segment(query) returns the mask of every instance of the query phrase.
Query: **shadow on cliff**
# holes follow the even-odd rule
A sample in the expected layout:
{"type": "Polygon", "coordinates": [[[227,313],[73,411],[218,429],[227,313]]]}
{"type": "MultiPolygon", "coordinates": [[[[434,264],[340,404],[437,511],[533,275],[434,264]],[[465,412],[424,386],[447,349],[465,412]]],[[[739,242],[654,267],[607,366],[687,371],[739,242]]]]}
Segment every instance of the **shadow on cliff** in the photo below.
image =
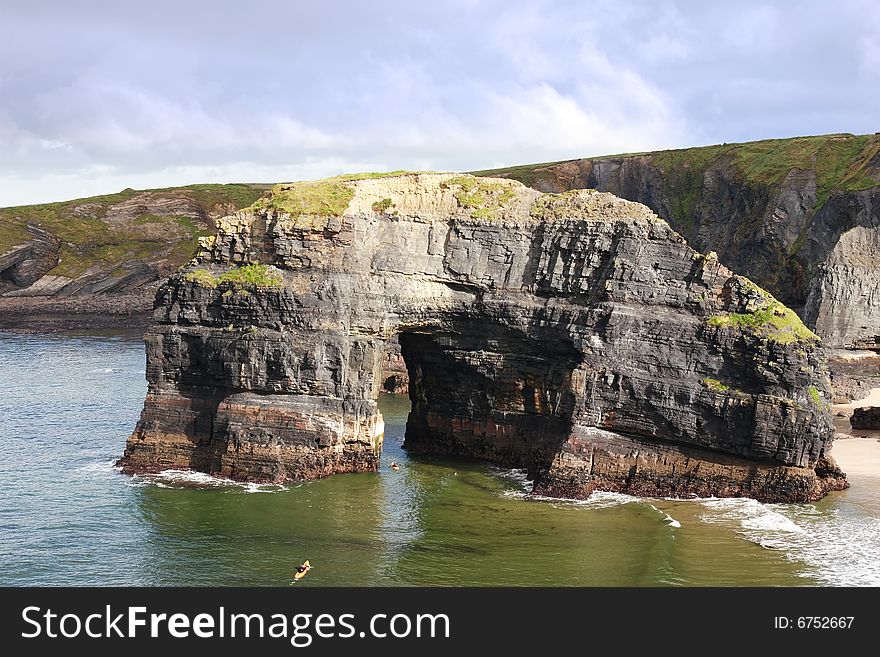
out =
{"type": "Polygon", "coordinates": [[[532,477],[545,472],[571,433],[576,398],[572,388],[572,374],[582,357],[569,342],[546,336],[538,338],[490,320],[468,319],[438,328],[409,329],[399,334],[402,355],[408,371],[411,409],[408,417],[404,447],[413,452],[477,459],[506,467],[525,468],[532,477]]]}

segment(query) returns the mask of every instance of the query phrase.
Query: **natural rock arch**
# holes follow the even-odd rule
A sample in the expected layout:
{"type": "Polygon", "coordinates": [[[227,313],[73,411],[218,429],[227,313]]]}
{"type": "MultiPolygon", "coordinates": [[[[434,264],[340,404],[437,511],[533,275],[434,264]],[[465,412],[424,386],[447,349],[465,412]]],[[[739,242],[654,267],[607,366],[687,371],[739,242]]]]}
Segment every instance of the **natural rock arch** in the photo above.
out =
{"type": "Polygon", "coordinates": [[[280,186],[253,207],[220,221],[216,237],[204,241],[198,260],[171,278],[157,297],[156,324],[147,337],[149,389],[142,417],[120,463],[131,473],[186,466],[239,479],[278,481],[377,469],[383,426],[376,402],[389,343],[399,335],[413,402],[406,442],[413,449],[479,458],[529,470],[540,493],[584,497],[596,488],[652,495],[746,495],[769,500],[810,500],[846,483],[827,455],[833,434],[826,401],[831,394],[821,348],[796,317],[761,289],[724,268],[713,255],[701,256],[646,207],[593,191],[542,195],[515,182],[436,173],[383,177],[342,178],[280,186]]]}

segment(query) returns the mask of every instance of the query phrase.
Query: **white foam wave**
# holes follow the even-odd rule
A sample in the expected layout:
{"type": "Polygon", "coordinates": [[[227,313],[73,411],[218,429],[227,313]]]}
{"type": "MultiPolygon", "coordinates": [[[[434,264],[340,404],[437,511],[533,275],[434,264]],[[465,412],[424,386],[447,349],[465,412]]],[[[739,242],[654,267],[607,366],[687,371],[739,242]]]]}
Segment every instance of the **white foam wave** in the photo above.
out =
{"type": "Polygon", "coordinates": [[[681,528],[681,523],[673,518],[668,514],[665,514],[665,519],[669,525],[670,526],[674,528],[681,528]]]}
{"type": "Polygon", "coordinates": [[[780,505],[785,513],[795,519],[808,530],[792,537],[788,547],[793,557],[807,564],[805,575],[812,576],[823,583],[838,586],[880,586],[880,560],[876,557],[880,543],[880,518],[866,515],[854,508],[842,507],[819,513],[812,505],[801,508],[795,505],[780,505]]]}
{"type": "Polygon", "coordinates": [[[608,508],[636,502],[643,502],[640,498],[618,493],[602,491],[594,491],[587,499],[580,499],[549,497],[540,495],[528,495],[526,498],[531,500],[556,504],[564,506],[571,506],[596,509],[608,508]]]}
{"type": "Polygon", "coordinates": [[[120,467],[116,466],[116,459],[105,460],[89,463],[76,469],[76,471],[89,474],[102,473],[117,472],[122,471],[120,467]]]}
{"type": "Polygon", "coordinates": [[[681,528],[681,523],[675,519],[670,515],[664,511],[658,508],[654,504],[650,504],[651,508],[664,516],[664,520],[670,527],[675,528],[681,528]]]}
{"type": "Polygon", "coordinates": [[[595,491],[586,499],[552,497],[533,494],[534,481],[529,479],[526,470],[512,469],[499,471],[502,477],[514,484],[516,488],[504,491],[502,496],[562,505],[567,506],[574,506],[590,508],[606,508],[634,502],[640,502],[645,501],[640,498],[618,493],[602,491],[595,491]]]}
{"type": "MultiPolygon", "coordinates": [[[[782,551],[787,559],[803,565],[802,575],[824,585],[839,586],[880,586],[880,560],[877,556],[880,545],[880,517],[865,514],[864,510],[845,504],[823,510],[812,504],[765,504],[749,498],[695,498],[691,499],[669,498],[669,502],[700,505],[698,516],[701,522],[726,526],[747,540],[766,549],[782,551]]],[[[530,493],[533,484],[521,470],[504,472],[504,477],[518,484],[516,489],[504,492],[506,496],[560,505],[599,509],[634,503],[648,504],[662,515],[667,525],[677,529],[682,524],[665,511],[656,507],[650,500],[617,493],[596,491],[586,500],[551,498],[530,493]]]]}
{"type": "Polygon", "coordinates": [[[764,504],[749,498],[706,498],[698,501],[712,513],[703,514],[702,519],[706,522],[712,523],[727,522],[738,522],[744,530],[797,533],[802,532],[802,528],[771,505],[764,504]]]}
{"type": "Polygon", "coordinates": [[[500,475],[505,479],[517,487],[514,489],[508,490],[503,493],[504,497],[524,498],[530,496],[534,484],[533,480],[530,480],[526,471],[519,469],[512,469],[510,470],[504,470],[500,471],[500,475]]]}
{"type": "Polygon", "coordinates": [[[778,504],[765,504],[746,498],[699,499],[706,511],[701,516],[701,520],[708,523],[729,524],[744,538],[765,548],[784,551],[789,559],[806,565],[802,575],[818,580],[822,584],[837,586],[880,586],[880,562],[877,558],[877,551],[880,546],[880,518],[863,514],[847,507],[840,507],[822,511],[814,505],[778,504]]]}
{"type": "Polygon", "coordinates": [[[155,474],[136,475],[134,479],[146,482],[161,488],[235,489],[245,493],[255,493],[276,492],[288,490],[286,486],[279,484],[261,484],[246,482],[241,482],[226,478],[213,476],[209,474],[190,470],[168,469],[155,474]]]}

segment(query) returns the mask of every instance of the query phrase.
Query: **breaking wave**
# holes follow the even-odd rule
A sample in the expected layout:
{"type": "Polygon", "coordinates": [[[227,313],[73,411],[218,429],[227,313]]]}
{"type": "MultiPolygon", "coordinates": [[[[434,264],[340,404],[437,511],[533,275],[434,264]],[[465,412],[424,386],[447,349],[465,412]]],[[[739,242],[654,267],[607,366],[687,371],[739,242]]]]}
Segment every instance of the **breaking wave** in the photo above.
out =
{"type": "Polygon", "coordinates": [[[698,500],[706,509],[701,516],[702,522],[729,524],[744,538],[767,549],[782,550],[790,560],[803,563],[805,567],[801,574],[806,577],[814,578],[823,584],[837,586],[880,586],[880,562],[877,558],[877,552],[880,547],[880,517],[865,515],[845,506],[822,510],[811,504],[764,504],[750,499],[732,498],[698,500]]]}
{"type": "MultiPolygon", "coordinates": [[[[724,526],[743,538],[765,549],[783,552],[790,561],[804,565],[800,574],[821,584],[835,586],[880,586],[880,517],[869,515],[848,503],[823,510],[812,504],[769,504],[746,498],[696,498],[691,500],[675,499],[662,500],[680,505],[698,505],[695,515],[701,523],[724,526]]],[[[616,493],[596,491],[586,500],[551,498],[531,494],[533,482],[519,469],[499,473],[514,487],[503,492],[504,496],[588,509],[601,509],[633,503],[648,505],[660,514],[669,527],[677,529],[682,526],[680,521],[647,499],[616,493]]],[[[691,512],[681,511],[691,518],[691,512]]]]}
{"type": "Polygon", "coordinates": [[[514,485],[514,489],[503,491],[502,496],[550,503],[558,505],[584,507],[593,509],[613,507],[634,502],[643,502],[640,498],[618,493],[599,491],[595,491],[586,499],[577,499],[542,496],[532,493],[534,482],[529,479],[525,471],[517,469],[498,471],[501,477],[514,485]]]}
{"type": "Polygon", "coordinates": [[[237,481],[190,470],[168,469],[155,474],[136,475],[132,477],[133,485],[153,485],[160,488],[226,489],[235,490],[246,493],[261,493],[287,491],[288,487],[281,484],[261,484],[237,481]]]}

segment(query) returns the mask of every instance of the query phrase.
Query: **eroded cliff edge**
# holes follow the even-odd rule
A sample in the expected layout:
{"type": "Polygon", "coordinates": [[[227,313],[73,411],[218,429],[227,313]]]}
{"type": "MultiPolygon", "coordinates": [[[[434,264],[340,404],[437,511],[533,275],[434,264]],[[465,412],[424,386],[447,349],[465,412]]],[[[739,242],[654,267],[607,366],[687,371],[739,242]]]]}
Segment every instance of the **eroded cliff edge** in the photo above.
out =
{"type": "Polygon", "coordinates": [[[409,376],[410,413],[405,444],[409,449],[476,458],[528,470],[538,493],[583,498],[596,488],[645,495],[745,495],[762,500],[808,501],[847,484],[828,454],[834,434],[827,404],[831,394],[824,357],[817,339],[792,312],[755,285],[688,247],[684,239],[644,206],[603,193],[583,190],[546,195],[513,181],[446,174],[415,174],[389,177],[343,178],[281,186],[250,208],[220,220],[216,237],[204,239],[199,256],[162,286],[147,343],[149,389],[141,419],[120,463],[128,473],[187,467],[245,480],[279,481],[377,469],[383,430],[376,402],[389,343],[397,337],[409,376]]]}
{"type": "Polygon", "coordinates": [[[645,204],[666,220],[699,251],[717,251],[722,262],[757,282],[799,313],[829,347],[880,350],[880,133],[870,135],[837,134],[719,145],[648,153],[589,158],[552,163],[519,166],[480,172],[492,176],[511,177],[546,193],[581,188],[594,188],[645,204]]]}

